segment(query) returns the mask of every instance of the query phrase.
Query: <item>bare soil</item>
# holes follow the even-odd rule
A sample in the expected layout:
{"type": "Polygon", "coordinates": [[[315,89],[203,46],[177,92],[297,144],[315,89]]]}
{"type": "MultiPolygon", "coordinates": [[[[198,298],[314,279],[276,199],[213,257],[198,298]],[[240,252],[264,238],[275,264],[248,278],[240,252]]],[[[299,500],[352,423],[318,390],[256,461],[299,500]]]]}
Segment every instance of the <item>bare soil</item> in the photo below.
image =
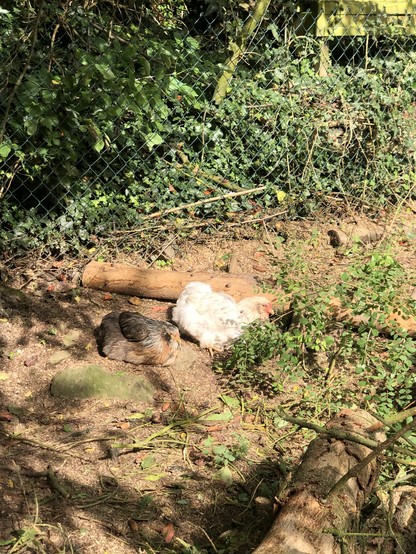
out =
{"type": "MultiPolygon", "coordinates": [[[[250,553],[261,540],[272,521],[286,480],[313,434],[307,431],[296,434],[293,426],[274,428],[264,414],[283,399],[248,390],[235,391],[224,376],[214,372],[209,354],[190,342],[185,345],[194,361],[183,368],[137,367],[103,358],[97,352],[93,331],[107,312],[132,308],[157,319],[167,319],[172,305],[144,299],[134,299],[79,287],[83,264],[68,260],[24,260],[4,269],[0,292],[0,423],[2,435],[0,465],[0,540],[7,541],[19,536],[21,544],[3,542],[0,552],[61,552],[126,554],[137,553],[201,552],[250,553]],[[113,399],[68,400],[52,397],[49,386],[55,374],[65,368],[84,363],[98,363],[112,372],[141,372],[157,387],[153,405],[144,405],[113,399]],[[229,466],[233,483],[227,483],[217,474],[228,451],[236,453],[243,443],[250,447],[229,466]],[[216,465],[211,444],[226,447],[216,465]],[[226,407],[230,397],[237,399],[238,409],[226,407]]],[[[111,259],[148,268],[150,262],[168,270],[226,270],[254,274],[261,283],[273,286],[280,262],[286,259],[290,248],[302,248],[301,253],[319,283],[334,280],[345,269],[346,261],[329,243],[327,232],[332,222],[303,222],[261,226],[256,230],[238,228],[214,237],[199,234],[185,243],[173,241],[173,261],[148,260],[136,253],[122,254],[111,259]]],[[[415,264],[413,212],[408,212],[405,218],[394,221],[395,250],[398,260],[410,269],[415,264]]],[[[296,398],[304,384],[285,392],[296,398]]]]}

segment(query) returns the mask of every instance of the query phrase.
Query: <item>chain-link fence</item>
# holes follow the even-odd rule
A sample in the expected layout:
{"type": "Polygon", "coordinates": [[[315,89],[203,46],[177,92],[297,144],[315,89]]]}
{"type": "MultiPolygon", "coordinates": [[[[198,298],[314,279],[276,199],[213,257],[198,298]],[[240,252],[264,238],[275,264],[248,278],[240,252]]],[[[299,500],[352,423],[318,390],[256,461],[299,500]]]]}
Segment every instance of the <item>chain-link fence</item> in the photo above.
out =
{"type": "Polygon", "coordinates": [[[137,228],[150,220],[169,220],[180,230],[194,219],[222,224],[227,221],[250,220],[281,213],[305,215],[323,207],[337,211],[346,206],[370,209],[413,195],[415,119],[414,114],[416,7],[410,2],[340,2],[312,1],[283,3],[263,1],[234,2],[196,1],[110,2],[28,1],[5,2],[0,10],[1,109],[0,138],[1,176],[0,189],[2,242],[8,250],[32,248],[44,243],[59,253],[76,249],[98,236],[107,237],[115,230],[137,228]]]}

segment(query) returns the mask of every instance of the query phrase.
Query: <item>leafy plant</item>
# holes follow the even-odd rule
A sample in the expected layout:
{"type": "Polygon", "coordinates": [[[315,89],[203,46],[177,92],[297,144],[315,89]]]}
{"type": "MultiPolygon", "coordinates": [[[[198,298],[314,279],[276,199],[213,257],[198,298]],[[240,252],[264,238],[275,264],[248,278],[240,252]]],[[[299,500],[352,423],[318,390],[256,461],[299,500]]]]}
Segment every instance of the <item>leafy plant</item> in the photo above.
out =
{"type": "Polygon", "coordinates": [[[342,275],[340,283],[335,285],[328,284],[320,289],[311,277],[307,278],[307,265],[299,271],[299,250],[281,269],[280,277],[283,288],[292,294],[292,323],[286,331],[272,323],[251,326],[234,345],[228,358],[219,365],[219,370],[228,374],[233,381],[260,388],[273,394],[286,392],[288,383],[302,383],[303,398],[309,403],[326,403],[325,397],[336,406],[360,402],[383,415],[405,408],[412,400],[416,377],[412,369],[416,350],[413,339],[391,319],[392,314],[400,312],[404,317],[414,313],[412,302],[404,293],[408,278],[404,270],[388,252],[375,252],[363,263],[352,264],[342,275]],[[355,324],[350,320],[334,323],[331,306],[336,297],[342,306],[351,310],[351,317],[360,316],[362,323],[355,324]],[[346,380],[351,381],[351,370],[359,376],[356,384],[351,388],[345,389],[346,380]],[[267,372],[258,367],[268,360],[274,360],[267,364],[267,372]],[[321,362],[316,363],[316,356],[321,356],[321,362]],[[305,384],[306,376],[309,384],[305,384]]]}
{"type": "Polygon", "coordinates": [[[187,204],[198,203],[185,212],[185,216],[220,221],[246,210],[266,210],[284,203],[293,215],[306,215],[321,207],[336,207],[340,198],[352,207],[375,209],[411,195],[415,175],[413,152],[416,121],[412,102],[416,59],[410,36],[405,40],[396,35],[379,40],[356,36],[345,48],[345,53],[352,52],[348,63],[334,63],[329,78],[320,79],[313,68],[321,53],[317,41],[291,34],[295,5],[271,6],[246,55],[245,63],[238,65],[225,100],[217,107],[211,100],[221,65],[227,57],[223,35],[234,36],[247,16],[248,3],[210,1],[202,18],[196,6],[179,1],[142,3],[135,13],[122,5],[114,12],[112,5],[14,2],[2,8],[0,57],[6,85],[0,92],[4,108],[0,129],[0,197],[2,201],[0,240],[9,250],[20,251],[41,246],[55,253],[76,252],[96,238],[106,237],[116,229],[142,226],[146,215],[187,204]],[[262,186],[260,193],[230,197],[214,203],[200,200],[262,186]],[[380,44],[394,59],[381,55],[380,44]],[[365,65],[354,62],[365,57],[365,65]]]}

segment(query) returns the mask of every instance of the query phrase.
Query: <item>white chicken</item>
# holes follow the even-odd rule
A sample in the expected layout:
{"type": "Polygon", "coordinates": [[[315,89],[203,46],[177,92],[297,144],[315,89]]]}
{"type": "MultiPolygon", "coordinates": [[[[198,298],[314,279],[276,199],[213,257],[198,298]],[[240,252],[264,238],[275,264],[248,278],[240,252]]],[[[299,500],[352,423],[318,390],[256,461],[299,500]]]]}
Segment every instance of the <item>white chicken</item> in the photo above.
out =
{"type": "Polygon", "coordinates": [[[191,282],[184,289],[178,299],[172,313],[172,318],[182,334],[186,334],[199,342],[201,348],[206,348],[210,351],[222,351],[224,347],[242,334],[244,326],[258,319],[265,320],[273,313],[271,302],[263,297],[253,297],[247,298],[238,303],[230,296],[224,293],[214,293],[208,284],[200,282],[191,282]]]}

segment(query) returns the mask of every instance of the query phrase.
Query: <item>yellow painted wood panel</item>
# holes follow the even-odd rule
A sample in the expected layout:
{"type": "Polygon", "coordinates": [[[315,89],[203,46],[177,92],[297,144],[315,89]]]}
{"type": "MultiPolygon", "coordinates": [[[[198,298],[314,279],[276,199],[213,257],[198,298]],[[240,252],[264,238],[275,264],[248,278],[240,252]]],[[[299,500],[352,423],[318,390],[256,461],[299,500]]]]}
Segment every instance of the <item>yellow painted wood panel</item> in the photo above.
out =
{"type": "Polygon", "coordinates": [[[315,29],[316,36],[340,36],[371,35],[387,35],[392,33],[396,30],[407,35],[416,34],[416,4],[411,1],[389,2],[380,2],[336,1],[327,1],[323,0],[318,3],[318,16],[315,29]]]}
{"type": "Polygon", "coordinates": [[[390,1],[377,1],[377,0],[369,2],[364,1],[344,0],[336,1],[332,0],[328,1],[323,0],[318,2],[319,6],[324,8],[325,13],[329,14],[335,11],[339,14],[372,14],[383,13],[395,15],[416,14],[416,3],[412,1],[400,1],[396,2],[390,1]]]}

